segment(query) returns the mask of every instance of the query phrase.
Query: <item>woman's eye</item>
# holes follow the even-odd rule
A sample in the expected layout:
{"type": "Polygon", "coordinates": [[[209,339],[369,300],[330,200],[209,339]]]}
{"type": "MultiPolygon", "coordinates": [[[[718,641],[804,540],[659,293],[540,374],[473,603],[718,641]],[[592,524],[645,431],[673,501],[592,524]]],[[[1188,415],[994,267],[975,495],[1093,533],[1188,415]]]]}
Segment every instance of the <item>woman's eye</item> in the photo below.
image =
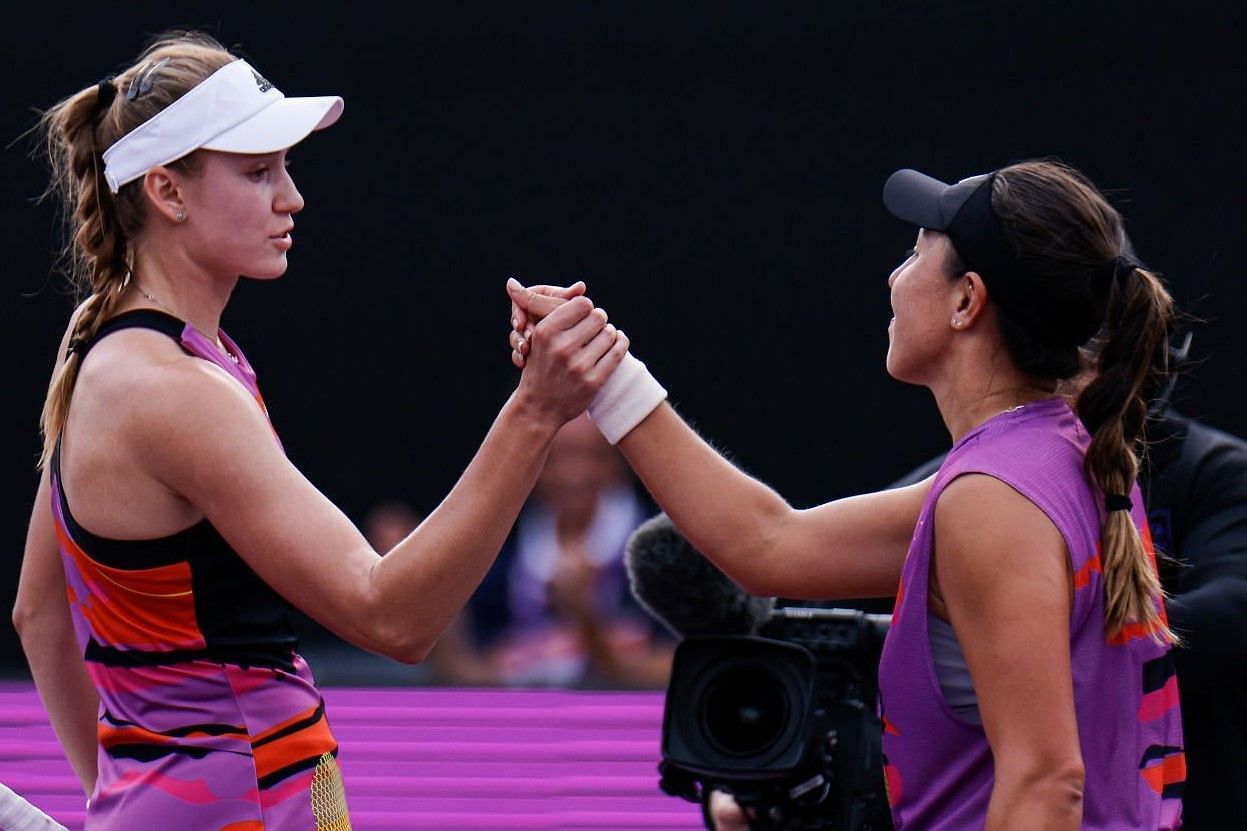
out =
{"type": "Polygon", "coordinates": [[[250,175],[254,178],[259,179],[263,178],[267,174],[268,170],[268,166],[263,166],[253,170],[250,175]]]}

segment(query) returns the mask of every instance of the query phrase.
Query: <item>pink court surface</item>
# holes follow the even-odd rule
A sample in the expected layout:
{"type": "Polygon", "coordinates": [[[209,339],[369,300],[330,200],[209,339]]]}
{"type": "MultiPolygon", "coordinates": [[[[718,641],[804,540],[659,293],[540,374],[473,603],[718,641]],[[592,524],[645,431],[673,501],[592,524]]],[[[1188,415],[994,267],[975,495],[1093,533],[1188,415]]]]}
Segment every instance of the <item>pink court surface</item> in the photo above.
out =
{"type": "MultiPolygon", "coordinates": [[[[698,807],[659,792],[657,770],[663,701],[661,693],[369,688],[324,688],[331,724],[340,744],[340,758],[354,831],[538,829],[663,829],[693,831],[702,827],[698,807]]],[[[61,752],[32,685],[5,682],[0,685],[0,780],[73,831],[82,829],[84,806],[79,786],[61,752]]]]}

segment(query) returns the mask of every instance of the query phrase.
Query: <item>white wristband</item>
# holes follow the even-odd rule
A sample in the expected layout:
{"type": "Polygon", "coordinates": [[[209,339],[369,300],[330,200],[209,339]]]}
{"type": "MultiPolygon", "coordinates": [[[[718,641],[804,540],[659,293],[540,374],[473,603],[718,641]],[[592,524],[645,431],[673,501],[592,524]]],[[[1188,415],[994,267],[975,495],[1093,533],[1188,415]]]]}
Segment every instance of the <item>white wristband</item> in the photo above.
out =
{"type": "Polygon", "coordinates": [[[589,415],[612,446],[620,440],[661,404],[668,393],[647,369],[645,364],[628,353],[604,385],[595,396],[588,409],[589,415]]]}

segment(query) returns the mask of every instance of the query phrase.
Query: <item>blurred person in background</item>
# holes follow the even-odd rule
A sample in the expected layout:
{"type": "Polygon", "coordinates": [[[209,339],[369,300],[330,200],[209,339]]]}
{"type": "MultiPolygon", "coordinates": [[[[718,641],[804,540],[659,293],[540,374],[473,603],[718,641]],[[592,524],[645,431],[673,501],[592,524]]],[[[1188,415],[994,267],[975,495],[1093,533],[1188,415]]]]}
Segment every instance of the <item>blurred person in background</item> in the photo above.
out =
{"type": "Polygon", "coordinates": [[[1166,408],[1148,424],[1149,447],[1141,479],[1151,528],[1158,549],[1168,555],[1159,562],[1171,626],[1182,640],[1175,652],[1188,769],[1184,794],[1183,831],[1208,831],[1247,827],[1247,441],[1166,408]]]}
{"type": "Polygon", "coordinates": [[[674,643],[631,598],[624,568],[624,550],[628,537],[649,513],[619,455],[584,415],[566,424],[555,437],[530,499],[491,570],[454,624],[445,632],[431,656],[440,678],[447,684],[470,685],[573,686],[660,688],[668,679],[674,643]]]}
{"type": "Polygon", "coordinates": [[[424,517],[408,504],[398,499],[388,499],[377,504],[366,513],[361,523],[361,532],[377,552],[388,552],[414,531],[424,517]]]}

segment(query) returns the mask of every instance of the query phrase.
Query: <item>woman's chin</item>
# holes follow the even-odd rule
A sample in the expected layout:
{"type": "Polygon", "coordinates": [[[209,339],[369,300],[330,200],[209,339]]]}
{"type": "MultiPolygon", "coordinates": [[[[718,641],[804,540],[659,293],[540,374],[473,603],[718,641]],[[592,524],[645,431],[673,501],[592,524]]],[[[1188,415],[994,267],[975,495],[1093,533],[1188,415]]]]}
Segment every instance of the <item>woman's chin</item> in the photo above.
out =
{"type": "Polygon", "coordinates": [[[888,374],[895,380],[905,383],[917,383],[902,362],[895,357],[890,346],[885,362],[885,367],[888,374]]]}
{"type": "Polygon", "coordinates": [[[894,359],[891,343],[889,343],[889,347],[885,359],[885,369],[890,376],[899,380],[896,369],[896,363],[894,359]]]}
{"type": "Polygon", "coordinates": [[[282,277],[288,269],[288,264],[283,256],[280,263],[268,264],[264,266],[251,269],[243,273],[242,276],[248,279],[257,280],[273,280],[282,277]]]}

